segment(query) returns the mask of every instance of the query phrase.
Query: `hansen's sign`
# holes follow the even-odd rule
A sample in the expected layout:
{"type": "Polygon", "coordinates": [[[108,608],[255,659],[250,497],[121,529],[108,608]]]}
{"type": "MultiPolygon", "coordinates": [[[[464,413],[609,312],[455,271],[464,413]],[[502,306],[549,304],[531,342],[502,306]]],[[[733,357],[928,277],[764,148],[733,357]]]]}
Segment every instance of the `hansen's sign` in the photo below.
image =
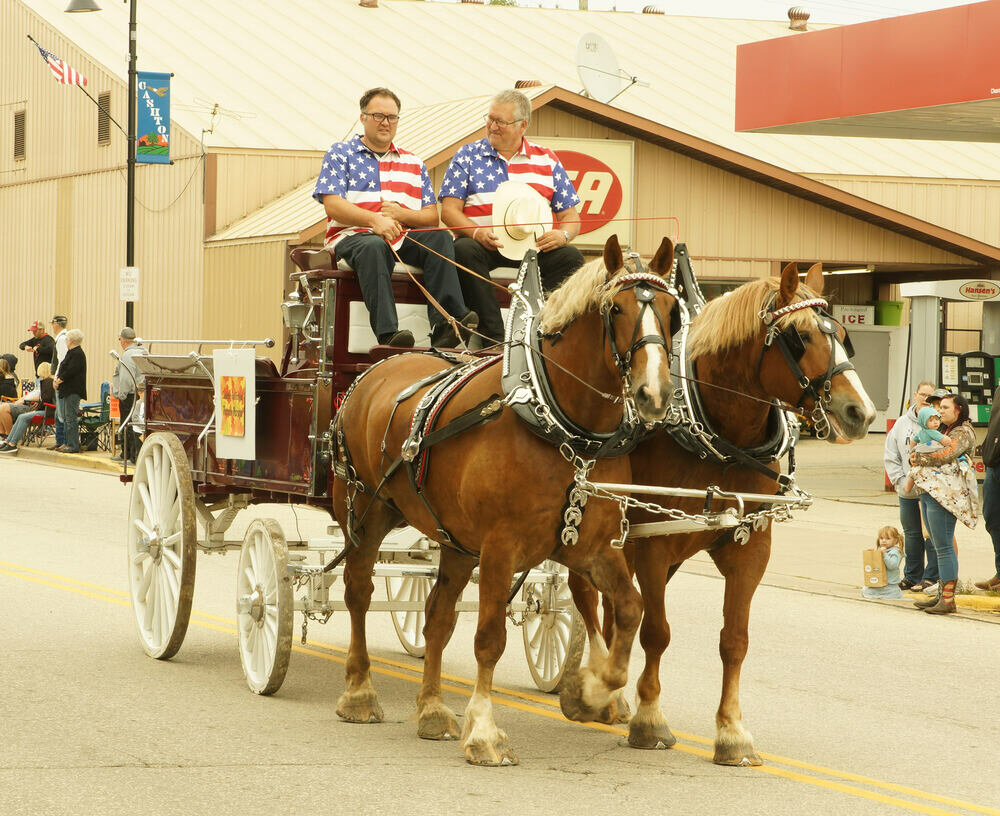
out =
{"type": "Polygon", "coordinates": [[[901,284],[899,293],[904,297],[934,297],[947,300],[966,301],[1000,301],[1000,281],[980,279],[978,280],[954,280],[918,282],[901,284]]]}

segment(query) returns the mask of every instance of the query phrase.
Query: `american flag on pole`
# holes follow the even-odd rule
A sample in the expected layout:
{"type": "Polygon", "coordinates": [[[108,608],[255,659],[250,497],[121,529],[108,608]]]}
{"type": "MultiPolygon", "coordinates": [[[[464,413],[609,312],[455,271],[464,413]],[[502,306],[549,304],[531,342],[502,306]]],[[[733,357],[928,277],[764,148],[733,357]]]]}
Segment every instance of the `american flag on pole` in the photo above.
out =
{"type": "Polygon", "coordinates": [[[43,59],[49,67],[55,79],[62,84],[67,84],[85,86],[87,85],[87,78],[33,40],[32,41],[38,49],[43,59]]]}

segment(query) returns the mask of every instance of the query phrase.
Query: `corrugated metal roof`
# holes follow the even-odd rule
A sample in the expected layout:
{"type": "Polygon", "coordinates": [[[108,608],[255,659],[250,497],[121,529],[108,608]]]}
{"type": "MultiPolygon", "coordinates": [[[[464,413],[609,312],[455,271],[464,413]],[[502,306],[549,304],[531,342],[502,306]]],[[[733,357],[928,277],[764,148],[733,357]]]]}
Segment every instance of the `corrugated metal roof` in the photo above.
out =
{"type": "MultiPolygon", "coordinates": [[[[597,30],[612,45],[623,68],[651,85],[631,87],[614,102],[614,106],[795,172],[945,178],[1000,178],[1000,145],[734,133],[736,45],[791,33],[784,22],[382,0],[379,8],[362,8],[353,0],[284,0],[280,3],[247,3],[243,0],[176,0],[171,3],[140,3],[138,56],[141,69],[174,71],[175,121],[196,136],[212,122],[205,105],[217,103],[226,111],[206,138],[207,145],[249,148],[324,149],[349,131],[361,92],[377,84],[391,86],[402,96],[405,110],[490,94],[519,80],[532,78],[573,90],[581,88],[575,65],[576,42],[582,34],[597,30]]],[[[124,75],[128,6],[110,1],[100,14],[64,14],[65,0],[21,0],[109,69],[124,75]]]]}

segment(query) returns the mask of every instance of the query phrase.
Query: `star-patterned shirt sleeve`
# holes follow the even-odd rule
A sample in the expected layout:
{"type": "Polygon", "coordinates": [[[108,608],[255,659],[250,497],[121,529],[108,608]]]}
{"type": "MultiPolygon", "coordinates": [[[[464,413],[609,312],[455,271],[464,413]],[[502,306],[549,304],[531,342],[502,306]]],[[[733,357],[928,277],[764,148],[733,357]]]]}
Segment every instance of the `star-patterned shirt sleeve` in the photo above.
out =
{"type": "Polygon", "coordinates": [[[336,195],[344,197],[346,193],[348,173],[348,157],[344,143],[334,143],[325,155],[313,194],[313,198],[322,204],[324,195],[336,195]]]}
{"type": "Polygon", "coordinates": [[[437,203],[434,193],[432,183],[426,165],[422,164],[421,169],[422,195],[422,206],[426,206],[437,203]]]}
{"type": "Polygon", "coordinates": [[[554,192],[551,202],[551,207],[554,212],[559,213],[578,205],[580,200],[561,162],[556,162],[553,168],[553,182],[554,192]]]}
{"type": "Polygon", "coordinates": [[[462,147],[453,157],[444,176],[438,198],[453,197],[463,200],[467,200],[469,194],[470,168],[466,147],[462,147]]]}

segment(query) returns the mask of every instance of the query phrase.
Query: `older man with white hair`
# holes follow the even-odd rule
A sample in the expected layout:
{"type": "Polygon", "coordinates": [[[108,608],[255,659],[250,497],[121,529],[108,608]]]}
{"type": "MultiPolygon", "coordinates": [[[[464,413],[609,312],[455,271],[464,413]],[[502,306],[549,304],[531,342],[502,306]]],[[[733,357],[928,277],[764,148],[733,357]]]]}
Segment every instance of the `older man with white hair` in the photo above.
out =
{"type": "Polygon", "coordinates": [[[84,334],[78,329],[71,329],[66,334],[67,351],[60,364],[58,375],[54,380],[62,413],[65,432],[65,443],[55,448],[58,452],[71,453],[80,453],[78,418],[79,403],[86,398],[87,361],[81,346],[84,334]]]}
{"type": "Polygon", "coordinates": [[[454,155],[443,179],[440,192],[442,220],[455,234],[455,261],[474,272],[478,278],[459,270],[459,280],[465,302],[479,315],[479,332],[498,342],[503,339],[503,326],[494,288],[489,282],[489,269],[496,267],[517,267],[524,253],[505,253],[506,230],[495,229],[494,203],[499,185],[509,180],[526,183],[547,202],[555,224],[536,238],[543,289],[550,291],[584,263],[583,254],[569,243],[580,233],[578,205],[580,200],[560,160],[552,150],[524,139],[531,118],[531,102],[522,92],[510,89],[493,96],[486,117],[486,137],[464,146],[454,155]]]}

